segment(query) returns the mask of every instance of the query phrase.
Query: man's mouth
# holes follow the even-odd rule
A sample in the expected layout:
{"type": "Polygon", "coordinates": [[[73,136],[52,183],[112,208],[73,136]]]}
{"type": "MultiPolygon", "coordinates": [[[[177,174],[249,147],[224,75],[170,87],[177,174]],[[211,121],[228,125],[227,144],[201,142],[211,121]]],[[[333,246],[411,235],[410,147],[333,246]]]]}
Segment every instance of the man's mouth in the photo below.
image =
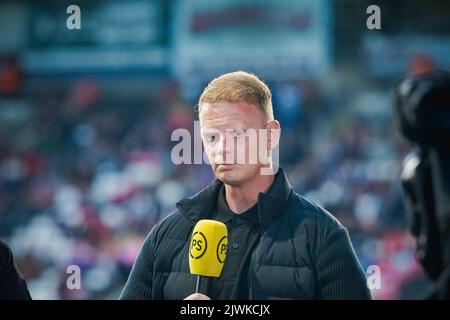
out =
{"type": "Polygon", "coordinates": [[[231,164],[219,164],[217,167],[218,169],[223,170],[228,170],[233,168],[237,165],[233,163],[229,163],[231,164]]]}

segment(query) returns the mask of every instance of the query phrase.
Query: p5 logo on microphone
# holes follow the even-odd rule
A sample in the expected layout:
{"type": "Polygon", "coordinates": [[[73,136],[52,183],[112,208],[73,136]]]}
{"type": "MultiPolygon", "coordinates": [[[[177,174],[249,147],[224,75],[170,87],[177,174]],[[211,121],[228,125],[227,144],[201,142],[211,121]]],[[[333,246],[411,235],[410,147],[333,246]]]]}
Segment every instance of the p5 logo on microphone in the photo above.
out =
{"type": "Polygon", "coordinates": [[[207,240],[205,236],[202,232],[198,231],[194,232],[191,240],[190,251],[190,256],[194,259],[198,259],[202,257],[205,253],[207,249],[207,240]]]}
{"type": "Polygon", "coordinates": [[[219,242],[216,250],[217,256],[218,261],[223,264],[225,260],[228,246],[228,237],[226,236],[224,236],[219,242]]]}

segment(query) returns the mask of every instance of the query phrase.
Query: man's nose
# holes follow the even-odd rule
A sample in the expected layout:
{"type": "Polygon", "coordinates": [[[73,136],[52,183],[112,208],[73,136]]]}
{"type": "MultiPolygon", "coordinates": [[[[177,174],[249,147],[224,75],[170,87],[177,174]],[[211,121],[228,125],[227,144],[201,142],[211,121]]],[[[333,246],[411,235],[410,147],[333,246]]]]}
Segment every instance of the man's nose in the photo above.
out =
{"type": "Polygon", "coordinates": [[[222,135],[219,142],[217,146],[216,155],[216,162],[221,163],[228,163],[233,162],[234,148],[234,142],[232,138],[230,137],[226,137],[226,135],[222,135]]]}

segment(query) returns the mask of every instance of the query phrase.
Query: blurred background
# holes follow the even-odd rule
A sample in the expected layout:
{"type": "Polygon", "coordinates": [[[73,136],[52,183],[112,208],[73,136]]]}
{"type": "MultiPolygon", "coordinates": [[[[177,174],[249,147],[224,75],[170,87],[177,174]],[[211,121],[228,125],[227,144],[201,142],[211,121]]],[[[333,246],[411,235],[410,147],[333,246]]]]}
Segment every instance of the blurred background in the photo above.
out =
{"type": "Polygon", "coordinates": [[[375,299],[418,299],[428,282],[414,256],[414,243],[408,233],[399,180],[400,165],[411,147],[394,132],[391,112],[392,90],[405,75],[435,68],[450,68],[450,2],[442,0],[427,1],[273,0],[191,0],[173,1],[154,0],[108,1],[0,1],[0,238],[10,244],[34,299],[117,299],[145,237],[154,224],[172,212],[176,201],[199,191],[215,178],[207,165],[174,165],[170,159],[172,130],[179,128],[193,130],[194,108],[204,86],[215,77],[225,72],[243,70],[255,73],[267,82],[273,93],[274,112],[283,127],[280,151],[280,161],[296,191],[324,206],[349,229],[356,252],[363,266],[378,265],[381,271],[381,288],[372,290],[375,299]],[[69,290],[66,285],[68,265],[78,265],[82,271],[81,290],[69,290]],[[66,7],[76,3],[81,9],[81,30],[68,30],[66,7]],[[366,8],[373,3],[381,8],[381,30],[368,30],[366,8]]]}

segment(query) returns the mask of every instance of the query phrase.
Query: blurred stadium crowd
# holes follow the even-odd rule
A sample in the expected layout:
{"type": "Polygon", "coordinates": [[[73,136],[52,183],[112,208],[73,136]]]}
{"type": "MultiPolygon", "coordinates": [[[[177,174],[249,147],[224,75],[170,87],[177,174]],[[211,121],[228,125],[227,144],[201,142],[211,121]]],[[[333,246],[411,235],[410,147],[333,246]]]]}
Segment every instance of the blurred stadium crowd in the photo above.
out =
{"type": "MultiPolygon", "coordinates": [[[[171,131],[178,128],[193,130],[193,122],[197,116],[194,110],[197,97],[183,94],[182,84],[176,76],[142,77],[115,75],[111,77],[78,76],[72,77],[41,77],[29,75],[15,55],[4,55],[0,62],[0,236],[12,246],[19,268],[28,282],[32,297],[36,299],[117,299],[145,237],[153,225],[169,214],[178,200],[195,193],[211,182],[214,177],[208,165],[174,165],[169,155],[175,143],[170,140],[171,131]],[[68,265],[79,265],[82,275],[81,290],[67,290],[68,265]]],[[[413,242],[406,230],[407,224],[398,180],[401,162],[411,147],[395,134],[392,125],[390,93],[399,77],[373,78],[350,61],[344,67],[332,69],[327,76],[319,81],[308,79],[271,80],[259,73],[272,90],[275,116],[281,123],[280,164],[287,172],[296,191],[324,206],[349,229],[356,252],[364,268],[377,264],[381,271],[381,288],[372,290],[375,299],[417,298],[426,280],[414,257],[413,242]]],[[[430,61],[418,55],[412,68],[426,68],[430,61]]],[[[200,84],[205,85],[210,78],[203,78],[200,84]]]]}

